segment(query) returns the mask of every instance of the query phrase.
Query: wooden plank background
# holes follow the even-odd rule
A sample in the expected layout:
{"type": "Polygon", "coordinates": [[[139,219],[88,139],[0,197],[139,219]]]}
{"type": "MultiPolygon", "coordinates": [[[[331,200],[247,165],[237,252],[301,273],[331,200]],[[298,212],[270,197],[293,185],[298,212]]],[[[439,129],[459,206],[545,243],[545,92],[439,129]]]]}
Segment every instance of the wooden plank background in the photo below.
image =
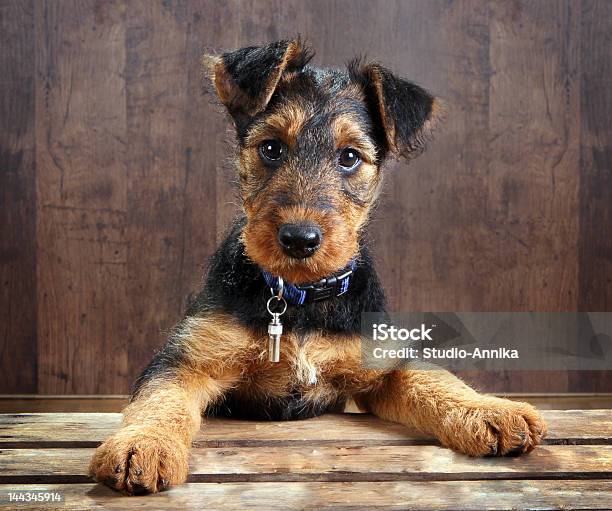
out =
{"type": "Polygon", "coordinates": [[[120,425],[121,413],[88,413],[0,414],[0,508],[15,509],[58,509],[58,504],[29,503],[10,504],[10,492],[60,492],[65,500],[61,509],[170,509],[174,510],[207,509],[374,509],[378,510],[431,509],[612,509],[612,411],[602,410],[547,410],[542,415],[551,428],[544,442],[528,456],[471,458],[441,447],[437,441],[411,429],[364,414],[331,414],[306,421],[244,421],[232,419],[207,419],[193,442],[187,483],[142,499],[126,498],[102,485],[93,486],[86,472],[93,450],[120,425]]]}
{"type": "MultiPolygon", "coordinates": [[[[200,94],[199,58],[203,50],[229,49],[303,34],[317,50],[316,64],[338,66],[357,54],[367,54],[443,97],[449,105],[447,121],[427,153],[410,164],[389,164],[385,194],[371,229],[380,271],[395,310],[520,311],[612,311],[612,2],[591,0],[481,1],[260,0],[256,1],[76,1],[0,0],[0,393],[123,394],[178,318],[201,282],[204,265],[236,211],[228,122],[221,110],[200,94]]],[[[470,374],[482,388],[499,391],[610,391],[611,373],[557,373],[470,374]]]]}

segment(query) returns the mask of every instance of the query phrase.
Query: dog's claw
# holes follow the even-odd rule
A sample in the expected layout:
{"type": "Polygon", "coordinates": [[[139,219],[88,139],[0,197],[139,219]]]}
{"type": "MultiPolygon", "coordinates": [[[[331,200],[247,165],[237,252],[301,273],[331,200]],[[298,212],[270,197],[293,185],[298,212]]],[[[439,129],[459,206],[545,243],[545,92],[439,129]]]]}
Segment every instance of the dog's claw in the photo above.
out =
{"type": "Polygon", "coordinates": [[[132,485],[132,489],[131,493],[134,495],[143,495],[149,492],[149,491],[146,487],[142,485],[137,483],[132,485]]]}
{"type": "Polygon", "coordinates": [[[494,398],[481,403],[475,403],[473,407],[453,410],[446,419],[451,426],[450,430],[441,438],[444,444],[460,452],[473,456],[517,456],[530,451],[539,444],[546,431],[546,425],[537,412],[531,405],[494,398]]]}
{"type": "Polygon", "coordinates": [[[486,457],[496,457],[498,454],[498,444],[496,443],[494,443],[490,445],[490,450],[486,457]]]}
{"type": "Polygon", "coordinates": [[[90,465],[90,475],[100,482],[129,495],[140,495],[146,493],[153,493],[160,490],[158,483],[160,480],[166,488],[169,484],[178,484],[186,479],[188,472],[188,448],[179,440],[165,434],[154,435],[147,431],[132,431],[120,430],[100,446],[95,452],[90,465]]]}

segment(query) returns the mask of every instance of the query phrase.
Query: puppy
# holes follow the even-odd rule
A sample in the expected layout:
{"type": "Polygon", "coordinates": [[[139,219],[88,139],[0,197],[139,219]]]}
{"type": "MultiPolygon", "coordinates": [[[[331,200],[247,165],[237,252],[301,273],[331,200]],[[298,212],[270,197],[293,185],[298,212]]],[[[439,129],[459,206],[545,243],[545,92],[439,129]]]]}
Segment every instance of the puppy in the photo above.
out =
{"type": "Polygon", "coordinates": [[[384,174],[380,167],[388,156],[411,158],[420,152],[440,113],[440,104],[428,92],[377,64],[354,61],[344,70],[319,69],[308,64],[312,53],[298,41],[292,40],[205,57],[205,69],[222,104],[227,108],[236,130],[239,185],[243,211],[212,259],[205,286],[163,348],[138,379],[121,428],[95,451],[89,473],[97,480],[128,494],[154,492],[186,480],[191,439],[200,427],[202,413],[275,420],[303,419],[341,408],[352,397],[360,407],[384,419],[410,425],[436,436],[443,445],[472,456],[520,454],[532,450],[540,441],[547,427],[531,405],[481,395],[445,370],[376,370],[364,368],[361,362],[360,323],[362,312],[385,311],[385,298],[363,238],[363,230],[381,189],[384,174]]]}

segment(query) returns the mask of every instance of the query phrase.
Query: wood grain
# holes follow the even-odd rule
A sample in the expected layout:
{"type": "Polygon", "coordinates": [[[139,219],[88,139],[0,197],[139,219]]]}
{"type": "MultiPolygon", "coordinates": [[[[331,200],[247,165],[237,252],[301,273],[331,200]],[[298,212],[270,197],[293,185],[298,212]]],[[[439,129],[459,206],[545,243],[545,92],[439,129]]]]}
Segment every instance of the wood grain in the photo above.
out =
{"type": "MultiPolygon", "coordinates": [[[[343,414],[323,416],[303,421],[273,422],[257,422],[218,418],[205,420],[204,424],[194,441],[196,447],[246,447],[278,445],[331,445],[354,446],[383,445],[432,445],[438,443],[430,437],[402,425],[386,422],[367,414],[343,414]]],[[[49,413],[45,414],[12,414],[0,415],[0,448],[18,448],[93,447],[112,434],[120,425],[122,415],[115,413],[49,413]]],[[[549,427],[545,443],[553,445],[574,444],[590,445],[599,444],[612,444],[612,415],[609,410],[552,410],[541,412],[549,427]]]]}
{"type": "Polygon", "coordinates": [[[598,445],[542,445],[528,455],[515,458],[470,458],[434,445],[385,444],[399,439],[397,425],[385,423],[365,414],[328,416],[319,419],[284,423],[208,420],[204,430],[212,439],[216,435],[225,445],[196,446],[191,453],[189,482],[156,495],[139,498],[126,498],[104,486],[89,483],[86,472],[93,448],[59,446],[44,448],[45,442],[58,438],[57,431],[69,437],[95,436],[118,424],[120,414],[26,414],[0,417],[0,439],[11,438],[11,429],[33,446],[14,449],[0,443],[0,507],[14,509],[16,504],[8,502],[10,492],[60,492],[63,502],[54,504],[18,504],[23,509],[132,509],[199,509],[203,507],[215,509],[257,508],[276,509],[480,509],[608,509],[612,503],[612,446],[607,443],[612,432],[610,410],[546,412],[559,428],[552,435],[567,427],[569,435],[587,436],[598,445]],[[609,438],[592,438],[595,431],[609,438]],[[251,443],[240,443],[239,438],[251,443]]]}
{"type": "MultiPolygon", "coordinates": [[[[143,498],[125,497],[101,485],[87,484],[48,484],[0,485],[1,504],[6,501],[8,492],[31,491],[59,492],[65,497],[60,509],[73,510],[118,509],[122,510],[136,509],[149,510],[252,509],[262,506],[271,511],[283,510],[316,509],[352,510],[363,509],[365,504],[369,510],[429,510],[436,511],[461,509],[479,511],[483,509],[502,510],[529,508],[542,510],[557,509],[609,509],[612,505],[612,481],[576,481],[526,480],[521,481],[427,481],[375,482],[320,482],[278,483],[261,482],[253,483],[188,483],[165,492],[143,498]]],[[[57,509],[58,505],[51,504],[46,506],[19,503],[18,509],[31,510],[57,509]]]]}
{"type": "Polygon", "coordinates": [[[495,274],[486,300],[497,311],[509,298],[517,310],[574,311],[577,303],[578,254],[575,249],[578,242],[579,214],[578,192],[579,188],[579,125],[575,122],[580,110],[579,84],[579,10],[576,3],[551,1],[539,2],[493,2],[490,45],[491,69],[489,123],[490,129],[491,173],[489,181],[492,208],[489,229],[502,242],[495,245],[503,252],[504,263],[495,274]],[[506,289],[510,297],[499,294],[499,288],[506,289]],[[516,82],[519,75],[521,86],[516,82]]]}
{"type": "MultiPolygon", "coordinates": [[[[346,447],[317,445],[313,446],[281,446],[225,448],[193,448],[190,457],[189,482],[288,481],[367,481],[422,480],[549,479],[612,479],[612,445],[584,446],[540,446],[528,455],[517,458],[471,458],[438,446],[360,446],[346,447]]],[[[73,449],[56,448],[52,449],[3,449],[0,453],[0,464],[3,468],[0,478],[0,483],[80,483],[89,481],[87,467],[94,450],[89,448],[73,449]]]]}
{"type": "MultiPolygon", "coordinates": [[[[125,393],[198,289],[206,262],[236,211],[230,127],[224,112],[200,90],[199,55],[301,34],[316,48],[315,65],[340,66],[355,55],[366,54],[440,95],[448,104],[446,120],[428,152],[410,164],[390,162],[381,205],[371,227],[375,255],[394,310],[609,310],[612,299],[611,230],[612,226],[610,102],[612,16],[606,0],[556,0],[503,2],[320,0],[262,0],[255,2],[200,0],[19,2],[0,0],[2,86],[0,99],[0,393],[125,393]]],[[[609,391],[612,373],[516,373],[468,374],[474,384],[489,391],[609,391]]]]}
{"type": "MultiPolygon", "coordinates": [[[[608,311],[612,308],[612,212],[609,206],[612,202],[612,35],[608,21],[612,18],[612,3],[600,2],[581,2],[581,27],[580,66],[581,71],[580,130],[580,233],[579,256],[580,262],[578,311],[608,311]]],[[[578,391],[595,386],[612,388],[612,372],[569,372],[569,384],[578,391]]]]}
{"type": "Polygon", "coordinates": [[[0,392],[37,392],[36,358],[31,356],[36,350],[37,327],[36,248],[36,199],[35,188],[36,170],[34,125],[35,113],[34,86],[34,2],[14,0],[0,4],[0,89],[0,326],[0,392]]]}
{"type": "Polygon", "coordinates": [[[609,207],[612,202],[612,166],[610,162],[612,155],[612,90],[611,86],[612,66],[612,32],[608,23],[612,17],[612,4],[608,2],[585,2],[581,4],[582,16],[582,38],[580,50],[581,75],[580,127],[581,170],[580,177],[580,232],[581,236],[580,253],[580,310],[598,310],[607,311],[612,309],[612,238],[609,234],[612,230],[612,212],[609,207]]]}
{"type": "MultiPolygon", "coordinates": [[[[83,413],[97,413],[101,412],[114,413],[121,412],[128,403],[129,399],[127,395],[60,395],[52,396],[46,395],[42,396],[34,394],[21,394],[19,395],[6,395],[0,396],[0,413],[21,413],[25,411],[29,412],[46,413],[66,413],[70,412],[83,413]]],[[[612,402],[612,395],[609,400],[612,402]]]]}
{"type": "Polygon", "coordinates": [[[128,243],[125,234],[127,204],[126,185],[126,127],[125,90],[123,76],[125,66],[124,23],[125,9],[121,2],[70,1],[58,2],[36,2],[36,109],[37,215],[38,341],[37,345],[38,391],[42,393],[117,393],[129,385],[125,332],[128,326],[128,302],[126,298],[128,243]]]}
{"type": "Polygon", "coordinates": [[[130,320],[126,342],[129,350],[130,374],[138,374],[157,348],[163,344],[165,334],[180,318],[184,304],[177,294],[170,291],[179,288],[185,247],[185,226],[179,219],[184,218],[185,198],[188,181],[187,147],[181,141],[184,131],[184,120],[188,106],[186,102],[187,89],[186,56],[185,3],[134,2],[127,5],[125,42],[127,63],[125,80],[128,123],[127,138],[130,149],[128,156],[128,234],[130,242],[128,261],[128,291],[130,320]]]}
{"type": "MultiPolygon", "coordinates": [[[[576,311],[577,300],[579,215],[578,193],[579,185],[579,125],[575,122],[580,106],[578,63],[579,31],[579,10],[574,2],[492,2],[489,47],[491,74],[489,85],[488,134],[489,170],[485,193],[482,243],[477,244],[492,256],[485,262],[486,274],[475,280],[488,282],[484,298],[490,310],[503,310],[512,302],[513,310],[576,311]],[[499,294],[499,289],[506,289],[506,295],[499,294]]],[[[515,390],[537,384],[542,391],[563,391],[568,389],[567,372],[557,371],[544,378],[537,372],[508,372],[490,373],[486,388],[515,390]]]]}

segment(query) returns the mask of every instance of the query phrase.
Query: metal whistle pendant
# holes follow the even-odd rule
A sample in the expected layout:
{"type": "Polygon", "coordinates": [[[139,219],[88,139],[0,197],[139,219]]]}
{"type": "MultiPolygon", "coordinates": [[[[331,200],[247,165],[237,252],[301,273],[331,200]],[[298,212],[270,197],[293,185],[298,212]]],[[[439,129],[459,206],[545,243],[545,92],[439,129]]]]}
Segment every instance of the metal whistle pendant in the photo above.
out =
{"type": "Polygon", "coordinates": [[[268,326],[268,332],[269,336],[268,349],[269,361],[276,363],[280,361],[280,342],[283,329],[283,326],[280,320],[280,313],[272,313],[272,319],[268,326]]]}
{"type": "Polygon", "coordinates": [[[270,362],[277,363],[280,361],[280,343],[283,330],[283,326],[279,317],[287,310],[287,302],[280,296],[272,296],[267,303],[267,311],[271,314],[272,318],[268,326],[268,333],[269,337],[268,342],[268,358],[270,362]],[[285,306],[278,312],[273,312],[270,307],[271,303],[274,300],[280,302],[285,306]]]}

